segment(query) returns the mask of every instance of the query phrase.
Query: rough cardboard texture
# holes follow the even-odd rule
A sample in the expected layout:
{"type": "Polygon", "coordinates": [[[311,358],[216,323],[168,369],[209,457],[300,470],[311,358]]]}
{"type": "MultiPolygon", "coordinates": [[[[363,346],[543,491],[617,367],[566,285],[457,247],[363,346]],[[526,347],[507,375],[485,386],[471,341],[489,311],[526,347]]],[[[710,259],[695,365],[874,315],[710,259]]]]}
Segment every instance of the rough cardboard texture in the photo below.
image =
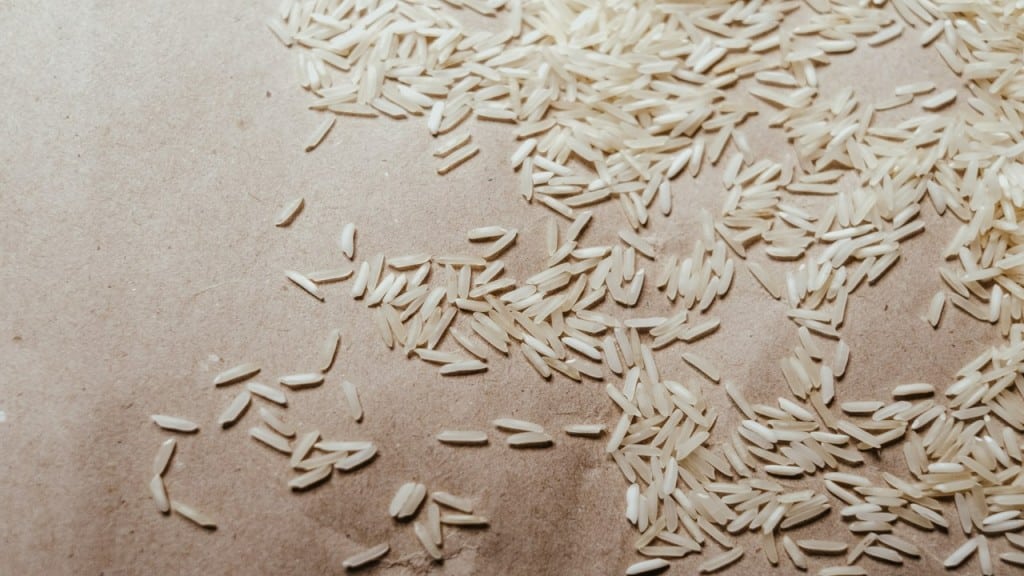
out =
{"type": "MultiPolygon", "coordinates": [[[[4,105],[0,146],[0,407],[7,415],[0,428],[0,574],[338,574],[344,557],[385,540],[392,544],[380,574],[619,574],[639,557],[630,550],[637,534],[623,518],[625,482],[599,442],[560,434],[566,423],[613,422],[617,415],[598,382],[540,381],[517,353],[480,376],[442,379],[434,368],[382,347],[365,306],[348,298],[348,283],[329,286],[321,304],[285,281],[282,269],[314,270],[343,263],[335,237],[348,220],[359,224],[357,255],[466,252],[465,229],[496,223],[520,228],[520,240],[505,256],[511,275],[522,279],[542,261],[544,225],[551,212],[518,199],[505,159],[514,146],[505,126],[489,123],[472,128],[481,155],[446,178],[437,177],[424,121],[341,119],[318,151],[305,155],[301,145],[319,121],[293,78],[292,57],[261,24],[271,7],[263,2],[132,2],[0,3],[0,100],[4,105]],[[323,337],[336,326],[344,332],[338,360],[322,388],[293,394],[285,418],[331,439],[374,439],[381,453],[372,465],[300,495],[288,492],[286,460],[245,436],[256,419],[255,409],[228,432],[216,428],[216,417],[239,387],[213,389],[212,376],[236,362],[261,363],[260,381],[311,367],[323,337]],[[394,491],[409,479],[471,498],[492,523],[488,530],[447,530],[444,566],[430,566],[407,524],[394,523],[385,513],[394,491]],[[169,494],[214,516],[221,526],[214,534],[155,511],[146,488],[153,454],[165,435],[147,421],[149,413],[179,414],[201,422],[201,434],[182,437],[167,482],[169,494]],[[488,421],[503,416],[532,419],[558,434],[551,450],[511,451],[488,421]],[[492,442],[485,448],[439,446],[432,436],[446,427],[489,430],[492,442]],[[366,414],[363,424],[354,424],[344,410],[340,379],[358,383],[366,414]],[[271,225],[280,207],[301,194],[307,207],[287,230],[271,225]]],[[[998,338],[995,331],[951,310],[935,332],[919,319],[940,282],[934,271],[948,231],[927,207],[928,232],[908,242],[899,265],[877,285],[853,296],[843,333],[853,349],[850,371],[839,387],[840,400],[885,398],[894,384],[923,380],[944,387],[956,369],[998,338]]],[[[796,342],[796,328],[742,269],[732,292],[713,309],[724,325],[716,335],[690,347],[713,360],[757,402],[787,394],[776,363],[796,342]]],[[[903,42],[858,53],[821,72],[823,86],[852,81],[860,93],[882,97],[896,84],[932,77],[940,86],[957,85],[935,55],[903,42]]],[[[675,210],[652,224],[664,251],[689,249],[698,205],[717,211],[721,192],[711,171],[697,183],[683,178],[674,184],[675,210]]],[[[925,558],[897,569],[862,559],[874,574],[932,574],[962,537],[899,530],[927,550],[925,558]]],[[[587,242],[611,241],[622,220],[615,207],[599,207],[587,242]]],[[[699,378],[679,358],[683,345],[657,353],[662,373],[678,379],[699,378]]],[[[721,438],[738,420],[721,387],[704,386],[721,415],[715,432],[721,438]]],[[[853,541],[835,514],[794,534],[853,541]]],[[[768,567],[756,538],[745,538],[746,555],[730,574],[763,571],[768,567]]],[[[901,471],[901,451],[890,448],[864,472],[877,478],[884,467],[901,471]]],[[[754,123],[747,134],[762,153],[780,144],[779,134],[761,134],[754,123]]],[[[669,310],[665,297],[650,289],[639,315],[669,310]]],[[[674,561],[670,574],[693,574],[701,556],[674,561]]],[[[775,574],[793,573],[785,557],[775,574]]]]}

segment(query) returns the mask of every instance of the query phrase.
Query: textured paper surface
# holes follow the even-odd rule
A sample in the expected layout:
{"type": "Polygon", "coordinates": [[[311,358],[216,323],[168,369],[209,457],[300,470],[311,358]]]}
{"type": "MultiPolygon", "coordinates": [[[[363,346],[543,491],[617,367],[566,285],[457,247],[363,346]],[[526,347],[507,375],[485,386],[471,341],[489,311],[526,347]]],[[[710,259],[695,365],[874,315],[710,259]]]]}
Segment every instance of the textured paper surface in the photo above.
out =
{"type": "MultiPolygon", "coordinates": [[[[624,479],[604,453],[604,441],[565,437],[559,430],[571,423],[613,423],[617,415],[598,382],[540,381],[517,353],[480,376],[445,379],[432,367],[383,348],[365,306],[348,297],[348,282],[326,287],[322,304],[286,282],[283,269],[316,270],[345,263],[335,241],[345,221],[358,223],[357,255],[466,252],[465,229],[489,223],[518,227],[521,238],[505,257],[511,276],[524,279],[544,259],[543,232],[551,212],[518,199],[506,157],[515,146],[504,124],[471,127],[481,155],[445,178],[438,177],[424,121],[341,119],[317,151],[305,155],[302,144],[321,119],[305,109],[310,100],[295,84],[291,56],[261,24],[273,7],[260,2],[86,2],[53,4],[0,0],[0,47],[6,57],[0,76],[0,203],[0,411],[0,574],[337,574],[345,557],[386,540],[393,549],[374,574],[620,574],[640,557],[631,551],[637,532],[624,520],[624,479]],[[323,387],[290,395],[289,421],[332,438],[377,441],[381,454],[372,465],[299,495],[289,493],[287,459],[250,440],[245,431],[257,421],[256,406],[228,432],[216,428],[216,418],[241,387],[213,388],[214,374],[243,360],[262,364],[261,382],[314,367],[322,338],[334,327],[342,328],[342,350],[323,387]],[[489,530],[447,530],[444,566],[431,566],[408,524],[394,523],[385,513],[396,488],[411,480],[474,499],[477,511],[493,519],[489,530]],[[214,534],[156,511],[147,489],[152,457],[166,435],[147,421],[150,413],[178,414],[201,422],[201,434],[182,437],[166,480],[169,494],[215,517],[220,527],[214,534]],[[530,419],[558,434],[551,450],[511,451],[488,423],[497,416],[530,419]],[[443,447],[432,438],[444,428],[488,429],[492,444],[481,448],[443,447]],[[366,415],[356,425],[344,410],[341,379],[357,383],[366,415]],[[280,207],[301,194],[307,205],[289,229],[272,226],[280,207]]],[[[894,384],[923,380],[944,388],[954,371],[997,338],[996,330],[950,310],[935,332],[919,319],[941,282],[934,270],[949,231],[925,207],[928,232],[909,241],[899,265],[876,286],[854,295],[843,333],[853,349],[850,369],[838,392],[840,400],[885,399],[894,384]]],[[[677,379],[700,378],[678,358],[688,348],[712,359],[757,402],[788,394],[776,362],[797,343],[795,326],[743,269],[733,289],[714,309],[724,326],[716,335],[689,347],[679,344],[657,353],[661,373],[677,379]]],[[[881,98],[896,84],[930,78],[942,87],[957,85],[937,56],[901,41],[878,50],[864,49],[819,72],[826,88],[851,83],[860,93],[881,98]]],[[[711,169],[700,181],[676,181],[672,217],[652,219],[662,253],[690,249],[698,206],[717,211],[723,194],[711,169]]],[[[896,568],[861,559],[873,574],[933,574],[962,537],[899,530],[927,550],[924,559],[896,568]]],[[[623,221],[615,206],[601,206],[586,241],[611,242],[623,221]]],[[[703,387],[721,414],[715,430],[720,438],[739,421],[721,387],[703,387]]],[[[834,513],[793,535],[853,540],[834,513]]],[[[772,152],[783,142],[757,119],[747,131],[759,154],[772,152]]],[[[747,553],[731,574],[767,569],[757,538],[744,538],[747,553]]],[[[900,450],[888,449],[864,471],[877,479],[886,466],[902,473],[900,450]]],[[[706,554],[673,562],[670,574],[690,574],[719,548],[709,543],[706,554]]],[[[664,295],[648,289],[640,316],[670,310],[664,295]]],[[[776,574],[793,573],[784,556],[776,574]]]]}

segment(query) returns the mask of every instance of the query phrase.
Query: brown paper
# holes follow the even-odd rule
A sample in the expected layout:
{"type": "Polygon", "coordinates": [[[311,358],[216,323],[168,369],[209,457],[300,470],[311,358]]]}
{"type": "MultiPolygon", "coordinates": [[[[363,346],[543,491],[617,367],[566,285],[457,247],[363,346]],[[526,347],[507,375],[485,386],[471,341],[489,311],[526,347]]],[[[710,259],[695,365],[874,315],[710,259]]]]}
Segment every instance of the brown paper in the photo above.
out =
{"type": "MultiPolygon", "coordinates": [[[[480,253],[464,239],[470,227],[495,224],[519,228],[519,240],[504,256],[510,276],[521,279],[542,267],[547,210],[519,199],[507,158],[515,146],[506,124],[467,124],[482,153],[446,177],[438,177],[425,122],[341,118],[320,147],[307,155],[302,146],[321,118],[306,109],[312,98],[295,85],[291,55],[262,26],[269,4],[186,2],[0,3],[0,42],[6,57],[0,90],[6,138],[0,139],[0,192],[5,216],[0,227],[0,407],[7,419],[0,423],[0,574],[341,574],[343,558],[386,540],[392,549],[373,574],[618,574],[641,558],[631,549],[638,534],[624,518],[626,483],[598,440],[566,437],[561,427],[575,423],[614,423],[618,415],[599,382],[541,381],[516,351],[508,361],[493,355],[485,374],[443,379],[432,366],[383,348],[365,305],[348,297],[351,280],[324,287],[325,303],[318,302],[284,279],[283,270],[313,271],[347,264],[336,243],[344,222],[358,224],[356,260],[381,253],[480,253]],[[284,374],[315,369],[321,340],[336,326],[342,330],[342,347],[323,387],[291,393],[284,417],[303,431],[318,429],[325,439],[376,441],[381,453],[372,464],[297,495],[289,490],[287,458],[248,438],[260,400],[235,427],[222,432],[215,419],[242,386],[213,387],[213,376],[238,362],[260,363],[259,382],[271,383],[284,374]],[[408,480],[470,498],[491,523],[488,529],[445,528],[444,565],[429,562],[409,525],[388,518],[387,507],[396,489],[408,480]],[[165,481],[169,495],[217,519],[215,533],[157,511],[147,489],[153,454],[167,435],[147,420],[152,413],[179,415],[201,422],[201,433],[182,436],[165,481]],[[552,449],[513,450],[489,423],[499,416],[537,421],[556,437],[552,449]],[[476,449],[440,445],[433,436],[447,428],[487,430],[492,442],[476,449]],[[366,417],[358,424],[346,413],[341,379],[357,384],[366,417]],[[287,229],[272,225],[281,206],[302,195],[306,206],[287,229]]],[[[837,387],[839,400],[884,399],[894,384],[923,380],[944,388],[958,368],[998,338],[995,330],[949,308],[938,331],[919,320],[941,282],[935,270],[950,229],[925,208],[928,231],[906,243],[901,261],[878,285],[853,295],[843,335],[852,348],[850,370],[837,387]]],[[[702,378],[679,359],[689,349],[708,357],[756,403],[789,394],[776,364],[797,342],[796,327],[744,270],[738,270],[734,288],[711,312],[723,321],[718,333],[693,345],[677,344],[656,353],[662,375],[682,381],[702,378]]],[[[825,95],[849,84],[864,98],[885,98],[896,84],[931,78],[942,88],[957,84],[935,53],[919,50],[909,37],[876,50],[863,48],[819,72],[825,95]]],[[[723,197],[716,170],[707,170],[697,183],[685,177],[674,182],[672,217],[651,217],[661,253],[686,251],[693,244],[698,207],[717,212],[723,197]]],[[[925,548],[925,557],[896,568],[861,559],[873,574],[934,574],[962,537],[901,528],[899,533],[925,548]]],[[[599,206],[585,242],[612,243],[623,221],[616,206],[599,206]]],[[[704,383],[703,390],[720,414],[712,439],[719,442],[740,420],[721,387],[704,383]]],[[[794,538],[832,538],[855,542],[834,513],[793,533],[794,538]]],[[[743,127],[758,154],[775,154],[784,140],[758,117],[743,127]]],[[[742,537],[747,553],[729,574],[762,572],[768,567],[756,536],[742,537]]],[[[899,448],[890,448],[860,471],[879,481],[883,468],[905,474],[899,448]]],[[[672,308],[661,293],[648,289],[635,316],[667,313],[672,308]]],[[[687,574],[720,549],[711,542],[704,553],[673,562],[670,574],[687,574]]],[[[794,573],[780,546],[780,575],[794,573]]],[[[821,491],[820,476],[802,482],[821,491]]],[[[650,278],[658,267],[641,258],[650,278]]],[[[972,559],[961,573],[976,573],[972,559]]],[[[828,564],[813,557],[814,571],[828,564]]]]}

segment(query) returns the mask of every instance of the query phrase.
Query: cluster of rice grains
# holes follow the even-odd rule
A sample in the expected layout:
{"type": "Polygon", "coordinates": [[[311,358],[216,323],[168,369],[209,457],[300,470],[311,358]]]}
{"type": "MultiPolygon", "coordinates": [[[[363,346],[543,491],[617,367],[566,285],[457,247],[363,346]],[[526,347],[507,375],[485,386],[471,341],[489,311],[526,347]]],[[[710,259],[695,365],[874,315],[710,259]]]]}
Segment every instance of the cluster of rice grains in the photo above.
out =
{"type": "MultiPolygon", "coordinates": [[[[1016,213],[1024,204],[1024,73],[1024,9],[1018,1],[840,0],[713,2],[482,0],[286,0],[267,26],[297,54],[300,83],[317,97],[310,107],[326,115],[306,149],[321,143],[338,115],[422,117],[437,140],[438,173],[448,173],[478,154],[470,134],[475,121],[505,122],[518,142],[510,159],[523,199],[552,211],[545,260],[523,282],[507,276],[500,256],[515,244],[517,230],[494,225],[469,230],[466,254],[375,255],[346,268],[285,276],[321,301],[326,283],[352,278],[350,294],[370,307],[383,342],[452,376],[482,372],[494,355],[521,355],[541,377],[602,380],[622,415],[607,434],[606,451],[628,480],[624,513],[640,534],[634,546],[643,557],[626,574],[664,571],[671,559],[698,552],[702,573],[723,570],[756,551],[772,562],[829,575],[890,574],[925,554],[953,569],[976,561],[976,573],[993,574],[997,558],[1008,566],[1024,564],[1024,525],[1019,434],[1024,428],[1023,246],[1016,213]],[[881,278],[899,261],[902,242],[924,230],[923,205],[960,225],[945,246],[936,275],[940,293],[922,297],[922,320],[937,328],[947,303],[996,328],[1004,340],[964,366],[943,390],[924,383],[894,383],[890,398],[849,402],[840,387],[851,353],[841,334],[849,295],[881,278]],[[750,403],[722,367],[682,345],[730,328],[711,315],[717,301],[737,282],[754,282],[788,305],[797,347],[778,363],[789,393],[771,405],[750,403]],[[876,98],[851,86],[818,86],[830,63],[893,41],[921,44],[949,68],[944,80],[910,76],[890,94],[876,98]],[[687,254],[663,254],[658,240],[645,236],[650,216],[669,216],[673,211],[672,181],[711,164],[721,176],[721,210],[697,212],[696,243],[687,254]],[[593,246],[583,241],[595,205],[607,202],[622,210],[621,242],[593,246]],[[676,382],[660,372],[654,358],[675,349],[706,381],[676,382]],[[656,285],[675,307],[666,318],[630,315],[648,284],[656,285]],[[799,539],[792,531],[836,511],[848,530],[823,539],[799,539]],[[869,451],[901,451],[907,473],[858,471],[869,451]],[[760,158],[747,140],[755,125],[790,144],[760,158]],[[492,31],[474,31],[459,23],[465,8],[492,17],[492,31]],[[923,551],[902,535],[934,530],[933,552],[923,551]],[[717,425],[717,410],[734,408],[742,414],[733,430],[717,425]],[[722,386],[733,405],[711,404],[706,389],[722,386]]],[[[296,490],[317,482],[373,444],[320,442],[310,431],[292,446],[279,416],[268,412],[253,437],[292,456],[296,490]],[[322,455],[296,454],[323,446],[322,455]]],[[[434,509],[414,530],[428,554],[437,558],[443,517],[434,509]]],[[[418,509],[427,489],[414,483],[402,487],[391,514],[418,509]]],[[[524,446],[552,444],[550,435],[521,423],[511,428],[524,446]]],[[[460,445],[488,443],[486,432],[442,431],[439,441],[460,445]]],[[[349,260],[355,256],[355,226],[347,225],[339,242],[349,260]]],[[[300,199],[285,206],[276,225],[286,227],[304,207],[300,199]]],[[[250,400],[243,391],[221,419],[234,422],[250,400]]],[[[154,470],[153,494],[162,510],[169,508],[159,470],[154,470]]],[[[602,425],[567,426],[569,434],[600,437],[602,425]]],[[[357,564],[387,553],[384,544],[355,558],[357,564]]],[[[316,385],[311,375],[297,375],[292,386],[316,385]]],[[[359,403],[353,388],[346,396],[355,415],[359,403]]],[[[480,520],[464,510],[452,523],[480,520]]],[[[176,430],[189,424],[172,418],[163,423],[176,430]]],[[[203,524],[193,509],[178,511],[203,524]]]]}

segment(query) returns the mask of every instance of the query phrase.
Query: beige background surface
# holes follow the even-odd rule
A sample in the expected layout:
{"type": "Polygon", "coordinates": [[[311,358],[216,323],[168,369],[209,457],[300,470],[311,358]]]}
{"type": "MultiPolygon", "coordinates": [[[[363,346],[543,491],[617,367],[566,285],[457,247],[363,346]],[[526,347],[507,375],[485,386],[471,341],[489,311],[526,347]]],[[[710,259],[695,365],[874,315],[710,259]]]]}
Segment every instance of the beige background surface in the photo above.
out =
{"type": "MultiPolygon", "coordinates": [[[[618,574],[638,557],[629,551],[636,534],[623,517],[625,482],[597,442],[558,436],[555,448],[543,451],[510,451],[495,432],[487,448],[455,449],[439,446],[432,436],[444,427],[485,428],[495,416],[522,417],[555,429],[579,421],[613,423],[616,414],[598,382],[540,381],[517,355],[478,377],[442,380],[431,367],[383,349],[364,306],[349,299],[345,283],[328,287],[322,305],[285,283],[281,269],[313,270],[342,262],[334,240],[344,221],[359,224],[358,254],[465,251],[465,229],[496,222],[521,228],[520,240],[505,258],[515,277],[525,277],[542,253],[542,233],[549,212],[518,199],[505,158],[514,145],[505,127],[491,124],[472,128],[483,153],[447,178],[436,177],[424,123],[341,119],[320,150],[306,155],[301,146],[319,118],[304,110],[310,99],[293,83],[292,58],[260,23],[272,7],[262,2],[37,2],[0,0],[0,135],[0,411],[0,568],[1,574],[335,574],[348,554],[386,539],[393,550],[376,574],[618,574]],[[382,451],[375,464],[298,496],[288,492],[285,460],[245,437],[255,413],[226,433],[214,421],[235,391],[212,389],[211,376],[235,362],[261,362],[264,381],[309,366],[325,333],[337,325],[344,333],[340,357],[323,388],[294,395],[286,416],[329,437],[375,440],[382,451]],[[394,524],[385,513],[395,488],[410,479],[477,499],[479,511],[494,519],[490,530],[450,532],[444,566],[430,567],[407,525],[394,524]],[[183,438],[167,481],[170,493],[216,516],[221,527],[213,534],[155,511],[145,487],[153,453],[165,436],[146,420],[154,412],[188,415],[204,424],[199,435],[183,438]],[[358,426],[342,412],[340,378],[359,383],[367,414],[358,426]],[[301,194],[307,207],[290,229],[270,225],[281,204],[301,194]]],[[[933,270],[946,235],[936,224],[907,244],[903,260],[879,285],[853,296],[844,334],[854,348],[851,368],[839,391],[841,400],[883,398],[895,383],[926,380],[944,388],[952,372],[998,337],[994,329],[950,312],[937,332],[918,319],[940,282],[933,270]]],[[[732,292],[713,309],[725,328],[693,347],[713,359],[758,402],[787,393],[775,362],[796,343],[795,327],[743,270],[732,292]]],[[[823,72],[823,83],[852,80],[863,93],[882,95],[895,83],[928,77],[955,86],[934,55],[893,46],[864,51],[823,72]]],[[[696,206],[718,209],[720,193],[710,177],[674,183],[675,211],[652,223],[665,251],[689,250],[696,206]]],[[[930,574],[961,537],[903,531],[929,549],[928,556],[897,571],[902,574],[930,574]]],[[[588,242],[610,241],[622,220],[615,210],[600,208],[588,242]]],[[[678,344],[658,354],[662,373],[689,379],[678,344]]],[[[796,533],[851,539],[833,515],[796,533]]],[[[720,388],[704,387],[721,409],[718,434],[737,422],[720,388]]],[[[768,566],[753,539],[735,574],[768,566]]],[[[670,574],[691,574],[701,558],[676,561],[670,574]]],[[[650,289],[651,314],[669,309],[663,296],[650,289]]],[[[882,463],[898,471],[899,450],[887,450],[882,463]]],[[[898,570],[862,560],[877,575],[898,570]]]]}

